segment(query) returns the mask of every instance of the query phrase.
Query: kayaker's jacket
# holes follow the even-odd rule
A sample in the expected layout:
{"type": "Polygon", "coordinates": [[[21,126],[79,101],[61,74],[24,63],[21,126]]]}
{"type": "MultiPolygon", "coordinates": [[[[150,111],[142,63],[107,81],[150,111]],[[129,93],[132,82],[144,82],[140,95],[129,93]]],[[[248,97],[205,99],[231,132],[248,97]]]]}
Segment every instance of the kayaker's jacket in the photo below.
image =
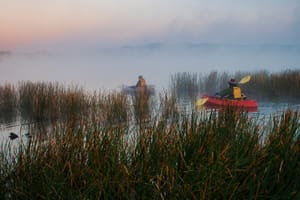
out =
{"type": "Polygon", "coordinates": [[[230,87],[220,92],[219,94],[221,97],[222,98],[240,99],[242,98],[242,95],[241,88],[236,86],[230,86],[230,87]]]}
{"type": "Polygon", "coordinates": [[[146,82],[144,78],[139,78],[138,83],[137,81],[136,87],[146,87],[146,82]]]}
{"type": "Polygon", "coordinates": [[[231,79],[228,81],[229,87],[223,90],[219,93],[217,93],[217,97],[218,96],[222,98],[237,99],[246,99],[246,96],[242,93],[241,89],[235,81],[235,79],[231,79]]]}

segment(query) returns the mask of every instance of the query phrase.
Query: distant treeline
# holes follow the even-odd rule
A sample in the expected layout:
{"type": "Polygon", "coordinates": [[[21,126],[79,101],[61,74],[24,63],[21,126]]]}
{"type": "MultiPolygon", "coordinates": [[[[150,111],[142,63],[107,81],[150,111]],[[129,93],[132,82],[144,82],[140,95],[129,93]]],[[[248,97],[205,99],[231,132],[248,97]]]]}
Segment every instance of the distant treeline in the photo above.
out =
{"type": "Polygon", "coordinates": [[[221,72],[213,71],[207,74],[201,74],[188,72],[184,72],[178,73],[171,75],[170,82],[170,88],[177,96],[182,97],[187,96],[194,98],[202,94],[206,94],[213,95],[217,92],[229,86],[228,85],[227,81],[233,78],[238,82],[246,75],[251,75],[251,79],[248,83],[242,84],[240,86],[245,94],[249,98],[256,99],[262,101],[296,101],[300,99],[300,70],[292,70],[288,69],[280,72],[272,73],[265,70],[250,73],[248,72],[243,72],[239,71],[234,73],[221,72]]]}

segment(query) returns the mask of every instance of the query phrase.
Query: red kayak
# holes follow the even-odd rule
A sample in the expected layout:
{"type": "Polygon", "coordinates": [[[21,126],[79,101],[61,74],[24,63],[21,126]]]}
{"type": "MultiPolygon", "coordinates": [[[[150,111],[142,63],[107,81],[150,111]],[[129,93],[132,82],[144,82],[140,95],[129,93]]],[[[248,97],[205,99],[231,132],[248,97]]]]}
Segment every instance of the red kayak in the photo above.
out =
{"type": "Polygon", "coordinates": [[[211,108],[216,108],[226,106],[230,106],[238,108],[244,109],[247,111],[253,111],[253,112],[257,111],[258,106],[257,101],[253,100],[243,99],[234,99],[222,98],[215,96],[211,96],[206,95],[202,96],[202,99],[206,99],[207,97],[207,101],[205,102],[204,106],[211,108]]]}

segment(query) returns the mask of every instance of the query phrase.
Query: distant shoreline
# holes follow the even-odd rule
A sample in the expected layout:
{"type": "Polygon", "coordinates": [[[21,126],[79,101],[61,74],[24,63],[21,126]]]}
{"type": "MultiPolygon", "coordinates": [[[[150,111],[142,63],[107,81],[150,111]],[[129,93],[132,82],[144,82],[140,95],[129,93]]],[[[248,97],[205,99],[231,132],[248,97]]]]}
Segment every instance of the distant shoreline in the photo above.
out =
{"type": "Polygon", "coordinates": [[[7,50],[0,50],[0,56],[5,56],[10,55],[13,53],[11,51],[7,50]]]}

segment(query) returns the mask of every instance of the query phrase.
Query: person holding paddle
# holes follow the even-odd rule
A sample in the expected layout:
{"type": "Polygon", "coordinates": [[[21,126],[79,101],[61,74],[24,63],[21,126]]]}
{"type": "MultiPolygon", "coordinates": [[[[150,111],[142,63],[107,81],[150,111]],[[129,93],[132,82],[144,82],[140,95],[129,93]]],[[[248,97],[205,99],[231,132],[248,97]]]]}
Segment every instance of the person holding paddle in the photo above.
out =
{"type": "Polygon", "coordinates": [[[216,96],[220,96],[220,98],[239,99],[245,99],[246,97],[241,91],[241,89],[235,81],[235,79],[233,79],[233,78],[228,81],[229,87],[216,94],[216,96]]]}
{"type": "Polygon", "coordinates": [[[250,81],[251,77],[250,75],[246,75],[248,76],[243,77],[237,84],[234,79],[230,79],[228,82],[229,86],[228,88],[223,90],[219,93],[216,93],[214,96],[204,95],[196,101],[195,105],[199,108],[206,104],[222,105],[227,104],[230,102],[233,104],[239,104],[239,106],[241,106],[245,107],[245,106],[257,109],[257,102],[253,100],[246,100],[246,96],[242,93],[240,87],[237,85],[242,84],[244,84],[250,81]],[[235,101],[237,100],[242,100],[240,101],[235,101]]]}

